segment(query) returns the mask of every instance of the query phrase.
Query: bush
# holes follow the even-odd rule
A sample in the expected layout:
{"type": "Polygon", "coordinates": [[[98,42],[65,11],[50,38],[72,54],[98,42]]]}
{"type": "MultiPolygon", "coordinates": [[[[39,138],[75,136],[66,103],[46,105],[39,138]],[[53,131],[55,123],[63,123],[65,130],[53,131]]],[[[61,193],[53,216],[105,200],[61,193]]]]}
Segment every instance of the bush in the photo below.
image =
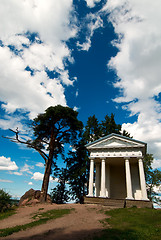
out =
{"type": "Polygon", "coordinates": [[[12,204],[11,196],[2,189],[0,189],[0,212],[4,212],[10,208],[11,208],[11,202],[12,204]]]}
{"type": "Polygon", "coordinates": [[[62,180],[61,183],[60,181],[54,189],[50,189],[52,190],[51,195],[52,202],[58,204],[63,204],[69,201],[69,199],[70,199],[68,195],[69,195],[69,191],[65,189],[65,184],[62,180]]]}

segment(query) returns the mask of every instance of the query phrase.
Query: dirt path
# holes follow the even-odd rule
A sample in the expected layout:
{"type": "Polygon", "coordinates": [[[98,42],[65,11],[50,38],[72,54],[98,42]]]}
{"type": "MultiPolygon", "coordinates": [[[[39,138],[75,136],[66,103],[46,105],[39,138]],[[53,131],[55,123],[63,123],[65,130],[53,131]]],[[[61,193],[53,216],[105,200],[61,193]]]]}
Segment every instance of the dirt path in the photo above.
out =
{"type": "Polygon", "coordinates": [[[101,233],[104,226],[100,221],[108,217],[100,210],[105,210],[108,208],[98,205],[86,205],[74,204],[58,205],[54,204],[50,205],[46,204],[42,205],[43,204],[35,206],[19,208],[16,214],[4,220],[0,221],[0,229],[28,223],[32,221],[32,217],[41,207],[41,212],[53,209],[70,208],[76,209],[69,214],[57,219],[48,221],[47,223],[36,227],[15,233],[7,237],[1,238],[0,239],[6,239],[27,240],[31,239],[36,240],[62,240],[71,239],[69,240],[91,239],[91,236],[101,233]]]}

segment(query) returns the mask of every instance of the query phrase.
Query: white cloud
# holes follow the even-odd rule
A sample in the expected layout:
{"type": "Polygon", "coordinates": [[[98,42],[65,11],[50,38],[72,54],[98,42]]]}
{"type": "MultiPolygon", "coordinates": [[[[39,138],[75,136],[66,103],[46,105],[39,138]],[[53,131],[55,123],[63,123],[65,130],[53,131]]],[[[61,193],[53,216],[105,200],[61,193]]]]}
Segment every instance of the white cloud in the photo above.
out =
{"type": "Polygon", "coordinates": [[[78,97],[79,93],[79,91],[77,89],[75,96],[78,97]]]}
{"type": "Polygon", "coordinates": [[[35,172],[31,178],[31,179],[38,180],[43,180],[43,176],[45,175],[39,172],[35,172]]]}
{"type": "Polygon", "coordinates": [[[35,165],[41,168],[44,168],[44,164],[41,162],[39,162],[35,165]]]}
{"type": "MultiPolygon", "coordinates": [[[[0,1],[0,13],[1,17],[0,32],[0,39],[3,43],[0,47],[0,83],[1,87],[0,92],[0,99],[3,103],[2,107],[8,112],[13,113],[16,109],[24,110],[29,113],[29,118],[34,118],[38,113],[42,112],[48,107],[52,105],[54,106],[58,104],[65,106],[67,105],[64,90],[65,92],[65,86],[72,85],[75,79],[70,79],[68,71],[66,68],[66,60],[73,62],[71,52],[65,42],[69,40],[72,37],[76,36],[77,30],[75,23],[73,4],[73,0],[46,0],[45,2],[42,0],[32,0],[26,1],[16,0],[0,1]],[[46,69],[57,73],[55,77],[49,78],[46,69]],[[32,74],[26,70],[27,67],[32,70],[32,74]],[[12,46],[12,51],[9,46],[12,46]]],[[[0,124],[4,128],[8,126],[9,118],[5,124],[5,118],[0,124]]],[[[13,120],[10,115],[10,123],[14,124],[13,120]]]]}
{"type": "Polygon", "coordinates": [[[132,124],[128,123],[123,125],[123,128],[127,130],[135,138],[147,142],[150,153],[153,153],[156,159],[161,158],[161,141],[160,137],[161,129],[161,105],[158,96],[161,91],[161,84],[160,80],[161,72],[160,64],[161,60],[161,30],[160,28],[161,16],[160,12],[161,4],[160,0],[153,1],[147,0],[138,1],[140,0],[109,0],[103,10],[105,12],[109,14],[109,20],[111,21],[118,36],[118,40],[113,42],[113,43],[119,50],[116,56],[111,58],[108,64],[108,66],[115,70],[118,78],[113,86],[120,90],[120,95],[115,98],[115,102],[127,104],[123,106],[132,115],[137,115],[137,120],[132,124]]]}
{"type": "Polygon", "coordinates": [[[27,174],[27,173],[32,175],[34,173],[30,170],[34,169],[34,166],[29,165],[25,163],[23,167],[20,168],[19,172],[15,171],[17,172],[12,171],[12,173],[10,170],[9,174],[20,176],[25,175],[23,174],[27,174]]]}
{"type": "Polygon", "coordinates": [[[152,167],[153,169],[160,168],[161,168],[161,159],[159,160],[154,159],[153,164],[152,162],[152,167]]]}
{"type": "Polygon", "coordinates": [[[81,50],[88,51],[90,49],[91,45],[91,38],[92,38],[95,31],[97,29],[101,27],[103,27],[103,21],[99,15],[100,14],[89,14],[85,17],[87,18],[84,20],[88,22],[87,27],[86,37],[85,42],[82,43],[78,42],[77,43],[78,48],[81,50]]]}
{"type": "Polygon", "coordinates": [[[17,170],[18,168],[18,167],[14,161],[11,161],[11,158],[7,158],[3,156],[1,156],[0,159],[0,170],[17,170]]]}
{"type": "Polygon", "coordinates": [[[14,115],[14,117],[10,115],[7,115],[7,114],[3,116],[3,119],[0,119],[0,128],[6,130],[6,129],[8,130],[12,125],[12,129],[16,129],[18,126],[18,128],[21,132],[21,134],[23,130],[24,131],[26,127],[24,126],[26,125],[22,125],[21,121],[25,120],[24,119],[24,117],[20,116],[18,116],[14,115]]]}
{"type": "Polygon", "coordinates": [[[81,108],[74,106],[73,110],[76,111],[77,111],[81,108]]]}
{"type": "MultiPolygon", "coordinates": [[[[44,174],[43,174],[39,172],[35,172],[31,178],[32,179],[37,180],[35,181],[41,180],[42,182],[43,178],[44,174]]],[[[50,175],[50,182],[57,182],[58,180],[56,177],[53,181],[53,179],[50,175]]]]}
{"type": "Polygon", "coordinates": [[[28,185],[33,185],[33,183],[32,182],[28,182],[28,185]]]}
{"type": "Polygon", "coordinates": [[[101,1],[102,0],[86,0],[86,2],[88,6],[88,7],[93,8],[96,4],[97,3],[101,1]]]}
{"type": "Polygon", "coordinates": [[[20,169],[20,173],[28,173],[32,175],[34,173],[29,170],[34,168],[34,166],[31,166],[25,163],[23,167],[20,169]]]}
{"type": "Polygon", "coordinates": [[[11,172],[10,170],[9,174],[11,174],[19,176],[23,175],[23,173],[21,172],[11,172]]]}
{"type": "Polygon", "coordinates": [[[0,182],[11,183],[13,183],[13,181],[4,179],[0,179],[0,182]]]}

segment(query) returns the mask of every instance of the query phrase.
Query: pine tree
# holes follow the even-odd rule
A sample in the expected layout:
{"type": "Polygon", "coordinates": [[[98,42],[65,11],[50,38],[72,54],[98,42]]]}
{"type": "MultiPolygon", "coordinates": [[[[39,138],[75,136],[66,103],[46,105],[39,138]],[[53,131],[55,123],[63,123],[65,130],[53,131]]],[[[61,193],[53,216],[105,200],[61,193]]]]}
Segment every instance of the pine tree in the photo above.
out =
{"type": "Polygon", "coordinates": [[[81,121],[78,121],[77,117],[78,113],[69,107],[65,107],[58,105],[54,107],[49,107],[43,114],[39,114],[33,121],[32,128],[34,135],[33,139],[29,139],[25,141],[20,138],[18,129],[15,131],[11,129],[11,131],[15,133],[15,138],[7,138],[12,141],[18,143],[26,144],[27,147],[35,149],[41,156],[45,162],[45,171],[41,191],[41,203],[46,201],[49,182],[49,178],[52,171],[52,166],[58,155],[59,154],[63,154],[64,146],[67,143],[74,144],[75,141],[78,135],[78,132],[82,129],[83,125],[81,121]]]}

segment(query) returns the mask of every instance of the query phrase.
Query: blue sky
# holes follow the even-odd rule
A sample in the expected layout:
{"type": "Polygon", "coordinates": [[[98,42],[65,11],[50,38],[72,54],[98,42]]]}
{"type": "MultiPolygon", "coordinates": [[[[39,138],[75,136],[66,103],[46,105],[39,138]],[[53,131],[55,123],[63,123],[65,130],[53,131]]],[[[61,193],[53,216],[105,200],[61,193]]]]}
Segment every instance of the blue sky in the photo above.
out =
{"type": "MultiPolygon", "coordinates": [[[[42,113],[47,107],[59,104],[76,109],[79,113],[78,117],[85,124],[89,116],[96,115],[100,122],[106,114],[114,113],[116,122],[122,125],[122,129],[126,129],[135,139],[148,143],[148,152],[154,154],[155,159],[153,167],[161,168],[161,83],[160,79],[161,73],[161,33],[160,26],[161,18],[160,14],[161,4],[160,0],[151,1],[147,0],[73,0],[27,0],[9,0],[0,2],[0,87],[0,135],[9,136],[13,135],[8,131],[9,127],[13,129],[19,128],[25,138],[28,131],[26,123],[33,119],[38,113],[42,113]]],[[[0,188],[3,188],[15,197],[20,197],[28,188],[40,189],[44,170],[43,159],[35,152],[24,147],[10,142],[6,139],[0,138],[0,188]]],[[[54,187],[56,182],[50,180],[50,188],[54,187]]]]}

